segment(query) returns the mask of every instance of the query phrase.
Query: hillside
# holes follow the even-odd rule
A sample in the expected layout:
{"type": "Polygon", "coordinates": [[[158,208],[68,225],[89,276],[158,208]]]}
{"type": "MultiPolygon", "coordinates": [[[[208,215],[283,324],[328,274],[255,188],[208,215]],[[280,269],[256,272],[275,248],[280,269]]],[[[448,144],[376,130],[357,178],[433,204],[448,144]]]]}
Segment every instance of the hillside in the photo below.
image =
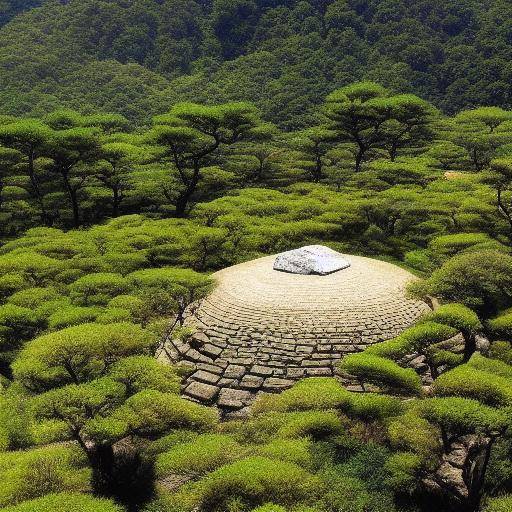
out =
{"type": "MultiPolygon", "coordinates": [[[[402,0],[390,1],[337,0],[333,2],[228,0],[197,2],[190,0],[152,0],[120,1],[73,0],[64,2],[51,0],[12,19],[0,32],[0,78],[3,85],[0,97],[0,105],[5,112],[16,114],[39,114],[51,107],[68,106],[82,110],[118,111],[138,122],[147,122],[150,115],[166,109],[175,101],[189,99],[202,102],[220,102],[240,99],[254,101],[267,118],[286,128],[297,128],[309,123],[314,108],[328,92],[354,81],[367,78],[402,92],[415,92],[449,114],[473,105],[511,105],[512,6],[504,0],[448,2],[402,0]]],[[[24,2],[5,9],[7,17],[33,4],[24,2]]]]}

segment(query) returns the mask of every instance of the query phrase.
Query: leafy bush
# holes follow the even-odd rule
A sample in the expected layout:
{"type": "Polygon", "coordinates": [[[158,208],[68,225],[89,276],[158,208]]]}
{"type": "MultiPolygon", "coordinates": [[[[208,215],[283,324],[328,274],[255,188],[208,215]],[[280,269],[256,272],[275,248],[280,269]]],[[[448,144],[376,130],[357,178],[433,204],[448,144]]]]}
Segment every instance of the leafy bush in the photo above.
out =
{"type": "Polygon", "coordinates": [[[411,327],[398,336],[390,340],[375,344],[366,349],[364,353],[386,358],[399,359],[407,355],[418,351],[422,352],[430,345],[441,342],[455,335],[457,332],[453,327],[432,321],[427,321],[411,327]]]}
{"type": "Polygon", "coordinates": [[[126,323],[105,325],[95,324],[84,324],[68,328],[41,336],[27,343],[17,360],[12,365],[14,374],[19,381],[31,389],[48,389],[48,387],[79,381],[89,380],[103,373],[107,367],[122,357],[139,354],[149,354],[155,343],[153,336],[136,325],[126,323]]]}
{"type": "Polygon", "coordinates": [[[400,400],[392,396],[382,395],[371,393],[351,393],[349,404],[344,410],[348,415],[362,420],[366,422],[374,420],[380,420],[398,415],[402,409],[402,404],[400,400]]]}
{"type": "Polygon", "coordinates": [[[95,319],[97,323],[107,324],[111,323],[128,322],[134,320],[131,314],[128,310],[120,308],[105,308],[95,319]]]}
{"type": "Polygon", "coordinates": [[[406,369],[401,367],[393,361],[364,352],[345,356],[340,365],[342,370],[357,378],[359,381],[372,383],[387,388],[397,390],[401,393],[410,394],[417,394],[421,392],[421,381],[418,375],[411,369],[406,369]]]}
{"type": "Polygon", "coordinates": [[[494,336],[498,337],[502,337],[508,340],[512,340],[512,311],[501,315],[488,321],[488,325],[490,329],[494,336]]]}
{"type": "Polygon", "coordinates": [[[140,356],[129,356],[121,359],[112,365],[109,371],[109,377],[123,384],[126,388],[126,394],[131,395],[146,389],[150,389],[167,393],[179,393],[181,380],[172,366],[157,361],[154,357],[150,356],[138,355],[140,356]]]}
{"type": "Polygon", "coordinates": [[[459,435],[476,432],[480,433],[490,432],[502,429],[507,423],[507,416],[502,412],[472,399],[456,397],[443,397],[441,398],[430,398],[419,401],[414,404],[414,408],[418,413],[429,421],[433,422],[442,427],[459,435]]]}
{"type": "Polygon", "coordinates": [[[287,413],[285,417],[286,423],[279,428],[277,435],[284,438],[300,438],[309,436],[317,440],[341,433],[343,428],[341,420],[334,411],[308,411],[302,412],[287,413]]]}
{"type": "Polygon", "coordinates": [[[114,296],[122,294],[128,291],[129,285],[125,278],[122,275],[113,273],[92,273],[80,278],[70,285],[69,289],[71,298],[76,304],[88,306],[89,305],[106,305],[114,296]]]}
{"type": "Polygon", "coordinates": [[[123,512],[123,508],[115,504],[110,500],[95,498],[84,494],[64,493],[52,494],[36,499],[24,502],[15,506],[5,508],[3,512],[68,512],[72,511],[81,512],[123,512]]]}
{"type": "Polygon", "coordinates": [[[230,436],[218,434],[205,434],[197,437],[191,442],[176,445],[168,451],[159,455],[156,462],[156,473],[160,478],[170,474],[201,475],[208,473],[243,456],[243,451],[241,446],[230,436]]]}
{"type": "Polygon", "coordinates": [[[384,466],[389,475],[387,481],[391,488],[397,492],[404,493],[412,493],[417,489],[420,478],[420,470],[422,469],[421,458],[416,454],[408,452],[399,452],[391,455],[384,466]]]}
{"type": "Polygon", "coordinates": [[[512,347],[509,342],[501,341],[496,341],[491,344],[489,351],[489,357],[493,359],[502,361],[508,365],[512,365],[512,347]]]}
{"type": "Polygon", "coordinates": [[[436,310],[425,317],[426,320],[439,323],[440,324],[444,324],[463,332],[473,332],[481,329],[482,325],[476,313],[462,304],[452,303],[439,306],[436,310]]]}
{"type": "Polygon", "coordinates": [[[313,465],[313,459],[311,451],[313,443],[310,439],[304,438],[300,438],[296,439],[277,439],[273,440],[269,443],[259,447],[256,451],[256,454],[270,459],[274,459],[293,463],[305,469],[311,470],[313,465]]]}
{"type": "Polygon", "coordinates": [[[323,377],[314,377],[302,380],[297,383],[291,388],[284,391],[279,394],[273,394],[265,395],[260,398],[254,403],[253,408],[254,413],[277,411],[281,412],[307,410],[310,409],[332,409],[349,403],[351,394],[344,388],[339,383],[336,379],[323,377]]]}
{"type": "Polygon", "coordinates": [[[504,496],[490,499],[484,509],[485,512],[510,512],[512,509],[512,495],[506,495],[504,496]]]}
{"type": "Polygon", "coordinates": [[[200,494],[201,507],[207,510],[222,512],[229,509],[229,504],[235,502],[240,504],[242,510],[248,510],[262,504],[270,502],[287,507],[300,502],[313,503],[321,490],[321,483],[319,479],[294,464],[260,457],[250,457],[220,468],[208,475],[197,484],[200,494]]]}
{"type": "Polygon", "coordinates": [[[443,396],[457,396],[475,399],[492,406],[504,406],[512,404],[512,384],[509,378],[499,376],[489,372],[475,368],[469,365],[461,365],[439,376],[434,383],[434,390],[436,394],[443,396]]]}
{"type": "Polygon", "coordinates": [[[49,316],[48,321],[49,329],[56,330],[87,323],[92,322],[100,315],[101,309],[97,307],[85,307],[69,305],[58,309],[49,316]]]}
{"type": "MultiPolygon", "coordinates": [[[[193,403],[174,394],[164,393],[154,390],[144,390],[132,396],[114,413],[109,421],[117,422],[126,426],[126,430],[145,437],[152,437],[157,434],[180,428],[204,431],[211,429],[218,422],[218,414],[215,410],[193,403]]],[[[101,429],[96,432],[100,439],[103,434],[101,429]]]]}
{"type": "Polygon", "coordinates": [[[52,492],[77,491],[88,490],[90,475],[89,469],[84,468],[85,462],[83,455],[76,447],[47,447],[21,452],[7,452],[0,455],[0,476],[3,482],[0,491],[0,505],[4,506],[39,497],[52,492]]]}
{"type": "Polygon", "coordinates": [[[22,307],[33,309],[37,308],[47,302],[59,299],[61,296],[54,287],[47,287],[45,288],[30,288],[19,291],[10,296],[8,300],[9,303],[22,307]]]}
{"type": "Polygon", "coordinates": [[[35,315],[33,310],[27,307],[23,307],[8,303],[0,306],[0,326],[4,326],[3,335],[13,341],[21,341],[33,337],[43,326],[43,321],[35,315]]]}
{"type": "Polygon", "coordinates": [[[388,437],[392,447],[401,450],[412,451],[421,455],[423,459],[436,455],[438,451],[438,443],[439,433],[437,428],[425,419],[411,412],[405,414],[392,419],[389,423],[387,429],[388,433],[388,437]]]}
{"type": "Polygon", "coordinates": [[[448,260],[425,281],[411,284],[410,291],[414,294],[420,296],[431,295],[439,297],[445,301],[461,303],[476,310],[482,317],[487,318],[500,310],[510,306],[510,296],[506,291],[512,287],[512,256],[496,251],[482,251],[476,252],[459,254],[448,260]]]}

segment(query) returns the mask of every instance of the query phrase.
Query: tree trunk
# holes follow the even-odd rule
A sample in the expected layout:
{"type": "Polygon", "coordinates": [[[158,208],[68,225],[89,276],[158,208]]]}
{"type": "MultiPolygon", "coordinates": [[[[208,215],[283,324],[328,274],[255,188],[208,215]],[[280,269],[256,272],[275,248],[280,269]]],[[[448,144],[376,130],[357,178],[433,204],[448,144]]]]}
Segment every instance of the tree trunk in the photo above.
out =
{"type": "Polygon", "coordinates": [[[113,187],[112,192],[113,190],[113,204],[112,215],[114,218],[119,216],[119,211],[120,201],[121,201],[118,187],[113,187]]]}
{"type": "Polygon", "coordinates": [[[476,350],[476,337],[474,333],[468,332],[462,332],[465,343],[464,348],[463,359],[463,363],[467,363],[476,350]]]}
{"type": "Polygon", "coordinates": [[[80,227],[80,217],[79,206],[77,196],[77,190],[73,188],[71,184],[69,179],[69,175],[67,171],[61,171],[62,178],[63,178],[66,190],[71,203],[73,215],[73,224],[75,228],[80,227]]]}
{"type": "Polygon", "coordinates": [[[361,169],[361,167],[364,156],[366,152],[366,148],[359,146],[358,152],[357,152],[355,160],[355,172],[359,172],[361,169]]]}
{"type": "Polygon", "coordinates": [[[28,153],[28,173],[32,189],[32,194],[38,203],[41,210],[41,219],[44,224],[48,226],[52,226],[52,221],[45,208],[42,194],[39,187],[35,173],[34,163],[35,157],[34,151],[33,150],[28,153]]]}
{"type": "Polygon", "coordinates": [[[115,489],[115,478],[114,474],[115,458],[112,445],[95,445],[87,451],[87,455],[92,468],[92,483],[95,493],[105,496],[113,495],[112,493],[115,489]]]}
{"type": "Polygon", "coordinates": [[[468,482],[468,511],[471,512],[479,511],[483,488],[485,481],[485,477],[489,462],[493,445],[495,441],[495,437],[491,437],[487,443],[481,454],[480,454],[473,460],[471,469],[468,476],[469,481],[468,482]]]}
{"type": "Polygon", "coordinates": [[[197,162],[194,166],[194,170],[193,174],[188,183],[183,183],[186,187],[184,191],[180,193],[177,199],[175,209],[175,216],[179,218],[186,218],[187,208],[192,197],[197,187],[200,177],[200,170],[199,165],[197,162]]]}

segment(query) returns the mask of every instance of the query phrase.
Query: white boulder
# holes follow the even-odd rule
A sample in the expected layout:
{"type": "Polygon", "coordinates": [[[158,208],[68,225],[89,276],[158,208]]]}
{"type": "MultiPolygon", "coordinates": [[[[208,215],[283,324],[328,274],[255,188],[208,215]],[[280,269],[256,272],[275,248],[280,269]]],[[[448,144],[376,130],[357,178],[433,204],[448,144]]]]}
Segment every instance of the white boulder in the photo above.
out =
{"type": "Polygon", "coordinates": [[[291,273],[305,275],[327,275],[349,267],[351,263],[337,252],[327,247],[319,245],[312,245],[278,254],[273,265],[274,270],[291,273]]]}

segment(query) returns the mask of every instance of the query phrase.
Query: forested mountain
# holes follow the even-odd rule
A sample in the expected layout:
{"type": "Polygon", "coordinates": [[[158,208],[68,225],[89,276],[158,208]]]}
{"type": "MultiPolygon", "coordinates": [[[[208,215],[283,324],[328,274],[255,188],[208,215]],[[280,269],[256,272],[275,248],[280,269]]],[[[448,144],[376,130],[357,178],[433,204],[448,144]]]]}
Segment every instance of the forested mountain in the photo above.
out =
{"type": "Polygon", "coordinates": [[[0,79],[3,84],[0,105],[4,112],[36,114],[58,106],[69,106],[85,111],[97,110],[118,111],[139,122],[147,122],[151,114],[162,111],[178,100],[191,99],[202,102],[218,102],[243,99],[255,102],[267,118],[286,128],[302,127],[310,121],[312,110],[328,92],[353,81],[367,78],[402,92],[415,92],[450,114],[473,105],[498,105],[507,107],[511,104],[512,6],[505,0],[468,1],[404,0],[313,0],[309,1],[277,0],[110,0],[48,0],[39,8],[29,9],[35,2],[3,2],[3,21],[22,10],[28,11],[10,21],[0,32],[0,79]]]}

